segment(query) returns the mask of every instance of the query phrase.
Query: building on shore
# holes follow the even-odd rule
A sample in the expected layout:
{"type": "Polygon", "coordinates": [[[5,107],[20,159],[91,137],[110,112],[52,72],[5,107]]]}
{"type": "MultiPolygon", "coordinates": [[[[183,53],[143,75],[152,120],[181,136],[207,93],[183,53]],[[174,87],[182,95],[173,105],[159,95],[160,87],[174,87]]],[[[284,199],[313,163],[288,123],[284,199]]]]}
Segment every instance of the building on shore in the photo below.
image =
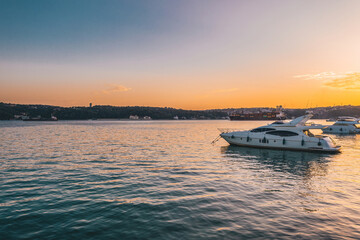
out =
{"type": "Polygon", "coordinates": [[[131,120],[139,120],[139,116],[135,115],[130,115],[129,118],[131,120]]]}

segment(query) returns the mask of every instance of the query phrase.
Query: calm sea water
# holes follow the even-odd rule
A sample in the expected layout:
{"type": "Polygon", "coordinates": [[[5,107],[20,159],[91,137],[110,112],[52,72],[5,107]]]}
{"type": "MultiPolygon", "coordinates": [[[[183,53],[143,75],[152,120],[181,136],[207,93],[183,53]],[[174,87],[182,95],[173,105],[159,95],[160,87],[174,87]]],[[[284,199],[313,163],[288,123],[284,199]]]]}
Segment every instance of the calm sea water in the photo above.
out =
{"type": "Polygon", "coordinates": [[[270,239],[319,239],[360,238],[360,135],[342,136],[332,136],[343,148],[342,154],[330,155],[326,154],[232,147],[222,140],[212,146],[211,142],[219,133],[217,128],[241,128],[246,129],[262,125],[267,122],[194,121],[60,121],[51,123],[39,122],[1,121],[0,126],[0,239],[244,239],[249,238],[270,239]]]}

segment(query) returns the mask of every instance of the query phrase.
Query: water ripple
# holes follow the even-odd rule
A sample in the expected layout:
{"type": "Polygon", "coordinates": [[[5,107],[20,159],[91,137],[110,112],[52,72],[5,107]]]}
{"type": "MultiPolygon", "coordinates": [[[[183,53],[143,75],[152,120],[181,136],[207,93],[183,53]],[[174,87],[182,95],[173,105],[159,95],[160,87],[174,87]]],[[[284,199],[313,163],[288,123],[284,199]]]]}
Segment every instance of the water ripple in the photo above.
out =
{"type": "Polygon", "coordinates": [[[61,121],[54,123],[33,123],[2,121],[0,125],[0,225],[1,239],[202,239],[244,239],[248,238],[269,239],[325,239],[356,238],[360,237],[360,204],[358,200],[360,195],[360,136],[333,136],[343,147],[343,153],[336,155],[230,147],[222,140],[214,146],[209,143],[218,135],[217,128],[248,128],[265,124],[261,122],[201,121],[155,121],[143,122],[109,121],[61,121]]]}

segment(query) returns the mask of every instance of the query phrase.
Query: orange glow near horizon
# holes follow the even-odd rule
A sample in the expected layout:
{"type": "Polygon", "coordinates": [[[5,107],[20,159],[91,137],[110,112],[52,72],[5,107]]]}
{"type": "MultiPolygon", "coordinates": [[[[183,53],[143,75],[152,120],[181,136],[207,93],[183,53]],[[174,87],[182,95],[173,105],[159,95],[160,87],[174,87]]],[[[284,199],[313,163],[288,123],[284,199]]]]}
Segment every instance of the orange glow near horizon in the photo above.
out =
{"type": "Polygon", "coordinates": [[[105,84],[99,83],[89,84],[86,88],[79,84],[65,85],[39,84],[27,84],[22,86],[15,84],[11,84],[0,89],[1,102],[25,104],[42,104],[62,106],[87,106],[90,102],[94,105],[133,106],[171,107],[197,110],[230,108],[253,107],[274,107],[278,104],[288,108],[301,108],[340,105],[360,105],[360,100],[358,87],[358,75],[354,74],[354,79],[344,75],[343,80],[336,78],[332,81],[321,79],[303,79],[310,76],[292,77],[264,82],[258,87],[260,80],[251,80],[235,85],[228,85],[228,89],[224,87],[214,79],[206,78],[206,80],[190,83],[181,84],[180,80],[173,81],[177,84],[155,83],[150,80],[144,84],[125,86],[118,84],[105,84]]]}

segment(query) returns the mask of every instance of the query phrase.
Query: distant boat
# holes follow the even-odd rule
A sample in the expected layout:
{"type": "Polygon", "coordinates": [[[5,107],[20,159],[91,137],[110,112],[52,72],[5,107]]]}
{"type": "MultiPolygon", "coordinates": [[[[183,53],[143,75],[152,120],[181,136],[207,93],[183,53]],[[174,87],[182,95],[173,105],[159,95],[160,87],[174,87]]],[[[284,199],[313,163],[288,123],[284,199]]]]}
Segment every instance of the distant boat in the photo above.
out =
{"type": "Polygon", "coordinates": [[[339,117],[334,124],[326,127],[321,130],[325,133],[345,134],[353,134],[360,133],[360,120],[356,118],[352,117],[344,116],[343,117],[339,117]]]}
{"type": "Polygon", "coordinates": [[[287,150],[293,150],[336,153],[340,151],[341,147],[336,145],[333,139],[327,136],[317,135],[316,136],[310,132],[310,129],[321,129],[325,126],[318,124],[309,124],[305,123],[312,117],[312,114],[308,114],[297,118],[289,122],[278,121],[271,124],[260,127],[247,131],[221,131],[223,132],[219,135],[230,144],[233,145],[261,148],[267,148],[287,150]]]}

